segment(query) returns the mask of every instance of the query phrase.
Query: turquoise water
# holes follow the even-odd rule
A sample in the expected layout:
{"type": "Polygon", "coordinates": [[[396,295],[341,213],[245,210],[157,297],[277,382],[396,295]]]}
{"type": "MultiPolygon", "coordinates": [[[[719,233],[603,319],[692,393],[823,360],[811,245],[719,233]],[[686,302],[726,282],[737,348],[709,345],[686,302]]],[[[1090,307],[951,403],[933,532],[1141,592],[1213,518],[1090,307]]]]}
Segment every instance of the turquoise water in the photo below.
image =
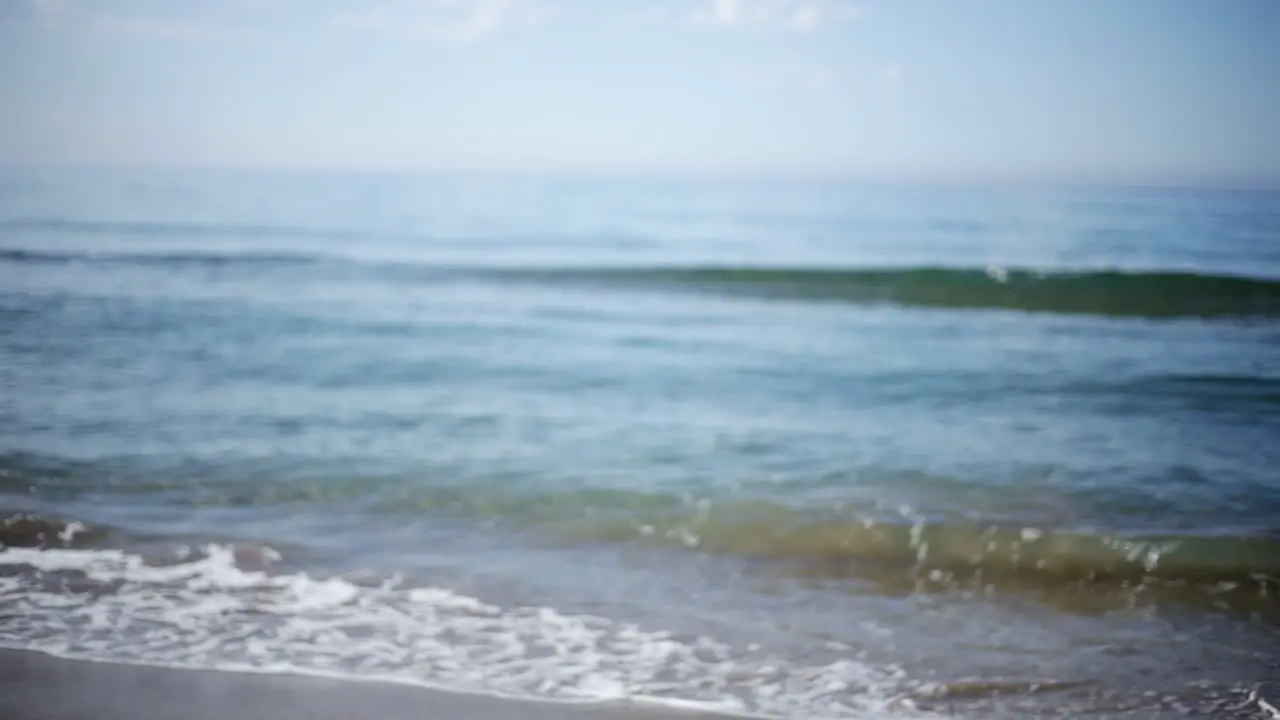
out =
{"type": "Polygon", "coordinates": [[[781,717],[1045,716],[1263,713],[1251,696],[1280,673],[1280,445],[1280,194],[1247,191],[876,186],[852,183],[589,181],[246,172],[7,172],[0,183],[0,447],[0,643],[77,657],[186,666],[381,677],[474,691],[563,699],[643,697],[781,717]]]}

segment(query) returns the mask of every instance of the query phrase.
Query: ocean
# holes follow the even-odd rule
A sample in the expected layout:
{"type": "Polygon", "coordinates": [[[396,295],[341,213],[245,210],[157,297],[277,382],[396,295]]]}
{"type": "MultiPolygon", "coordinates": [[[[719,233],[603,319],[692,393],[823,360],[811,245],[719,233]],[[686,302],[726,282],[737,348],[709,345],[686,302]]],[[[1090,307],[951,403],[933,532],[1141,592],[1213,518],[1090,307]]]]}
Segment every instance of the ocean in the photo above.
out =
{"type": "Polygon", "coordinates": [[[1266,698],[1280,664],[1280,192],[1221,189],[882,184],[826,181],[604,179],[227,170],[9,170],[0,181],[0,646],[97,661],[386,680],[460,691],[569,702],[624,699],[776,718],[1057,717],[1270,717],[1266,698]]]}

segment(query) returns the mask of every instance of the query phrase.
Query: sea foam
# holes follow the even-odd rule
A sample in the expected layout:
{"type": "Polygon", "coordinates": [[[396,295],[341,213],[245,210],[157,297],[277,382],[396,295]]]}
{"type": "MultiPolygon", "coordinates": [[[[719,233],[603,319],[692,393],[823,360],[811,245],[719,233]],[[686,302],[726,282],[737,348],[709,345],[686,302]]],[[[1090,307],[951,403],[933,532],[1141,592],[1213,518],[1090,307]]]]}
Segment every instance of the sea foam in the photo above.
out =
{"type": "MultiPolygon", "coordinates": [[[[240,567],[235,548],[211,543],[190,551],[184,561],[159,563],[120,549],[8,548],[0,552],[0,611],[10,619],[0,625],[0,645],[80,659],[234,671],[306,674],[413,684],[442,689],[543,700],[635,702],[749,715],[807,718],[907,717],[920,715],[908,698],[903,673],[848,657],[811,665],[797,664],[754,647],[738,648],[706,636],[682,636],[604,617],[565,613],[551,607],[503,606],[437,586],[409,586],[397,576],[372,583],[240,567]]],[[[280,555],[266,547],[258,552],[265,566],[280,555]]]]}

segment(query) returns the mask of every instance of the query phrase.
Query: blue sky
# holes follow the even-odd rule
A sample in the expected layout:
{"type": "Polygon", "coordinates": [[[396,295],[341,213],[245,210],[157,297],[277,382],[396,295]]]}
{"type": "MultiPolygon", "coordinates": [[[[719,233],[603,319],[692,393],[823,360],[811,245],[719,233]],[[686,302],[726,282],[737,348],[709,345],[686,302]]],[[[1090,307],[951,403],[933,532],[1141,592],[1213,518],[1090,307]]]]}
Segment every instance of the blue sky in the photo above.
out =
{"type": "Polygon", "coordinates": [[[907,178],[1062,178],[1280,183],[1280,1],[1259,0],[292,0],[0,0],[0,164],[214,165],[392,169],[458,168],[601,173],[772,173],[907,178]]]}

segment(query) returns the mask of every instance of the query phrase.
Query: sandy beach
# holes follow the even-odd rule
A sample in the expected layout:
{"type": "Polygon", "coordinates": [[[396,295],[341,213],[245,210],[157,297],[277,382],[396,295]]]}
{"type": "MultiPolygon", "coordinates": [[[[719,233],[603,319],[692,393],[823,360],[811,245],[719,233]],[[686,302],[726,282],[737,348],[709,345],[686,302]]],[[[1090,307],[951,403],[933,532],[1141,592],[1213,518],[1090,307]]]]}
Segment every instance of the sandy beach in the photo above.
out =
{"type": "Polygon", "coordinates": [[[525,701],[439,691],[387,683],[350,681],[312,677],[187,670],[66,660],[34,652],[0,650],[0,720],[223,720],[234,717],[243,720],[329,720],[365,718],[384,720],[427,720],[461,718],[540,720],[707,720],[722,716],[652,707],[595,704],[579,705],[525,701]]]}

